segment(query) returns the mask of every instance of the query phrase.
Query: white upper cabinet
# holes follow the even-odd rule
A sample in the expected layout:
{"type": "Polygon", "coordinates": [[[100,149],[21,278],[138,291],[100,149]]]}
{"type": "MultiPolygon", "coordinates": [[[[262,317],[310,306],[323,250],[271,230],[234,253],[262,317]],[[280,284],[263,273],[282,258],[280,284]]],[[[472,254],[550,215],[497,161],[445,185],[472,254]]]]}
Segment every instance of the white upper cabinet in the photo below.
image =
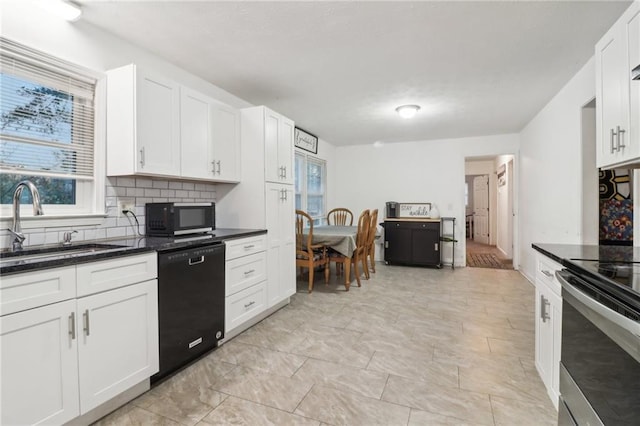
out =
{"type": "Polygon", "coordinates": [[[212,140],[211,163],[215,165],[215,180],[233,182],[239,182],[241,174],[240,157],[240,133],[241,115],[239,110],[222,103],[214,101],[211,108],[212,118],[212,140]]]}
{"type": "Polygon", "coordinates": [[[164,78],[152,75],[135,65],[128,65],[108,72],[107,99],[107,175],[145,175],[178,177],[213,181],[240,182],[240,111],[196,91],[164,78]]]}
{"type": "Polygon", "coordinates": [[[265,180],[269,182],[280,183],[293,184],[294,180],[293,151],[294,123],[289,119],[264,107],[265,114],[264,121],[265,149],[265,180]]]}
{"type": "Polygon", "coordinates": [[[640,2],[634,2],[614,25],[596,45],[596,94],[597,156],[597,167],[610,168],[622,166],[640,168],[640,81],[631,79],[631,70],[640,63],[640,2]]]}
{"type": "Polygon", "coordinates": [[[129,65],[108,72],[107,97],[107,175],[130,175],[134,174],[176,176],[180,176],[179,86],[171,80],[152,74],[133,65],[129,65]]]}

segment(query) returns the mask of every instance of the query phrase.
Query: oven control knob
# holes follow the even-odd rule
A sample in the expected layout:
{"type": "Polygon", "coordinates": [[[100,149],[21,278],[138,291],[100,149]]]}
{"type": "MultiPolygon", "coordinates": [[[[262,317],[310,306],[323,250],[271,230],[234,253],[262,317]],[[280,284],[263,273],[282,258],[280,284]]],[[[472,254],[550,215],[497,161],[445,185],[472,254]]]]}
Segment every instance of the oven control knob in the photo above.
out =
{"type": "Polygon", "coordinates": [[[219,339],[221,338],[222,334],[221,330],[220,332],[219,330],[216,334],[216,338],[219,339]]]}

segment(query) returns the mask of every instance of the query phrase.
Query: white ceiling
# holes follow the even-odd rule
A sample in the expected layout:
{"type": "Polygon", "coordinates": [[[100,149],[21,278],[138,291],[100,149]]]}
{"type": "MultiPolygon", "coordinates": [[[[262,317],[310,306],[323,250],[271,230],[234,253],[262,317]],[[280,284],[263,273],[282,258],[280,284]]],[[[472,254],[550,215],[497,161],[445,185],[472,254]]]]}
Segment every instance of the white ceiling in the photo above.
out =
{"type": "Polygon", "coordinates": [[[297,125],[335,145],[422,140],[511,133],[520,131],[552,97],[593,55],[596,42],[629,5],[630,1],[502,1],[342,2],[146,1],[82,1],[84,12],[83,19],[150,51],[253,104],[267,106],[293,119],[297,125]],[[423,108],[414,120],[402,120],[394,111],[396,105],[417,103],[423,108]]]}

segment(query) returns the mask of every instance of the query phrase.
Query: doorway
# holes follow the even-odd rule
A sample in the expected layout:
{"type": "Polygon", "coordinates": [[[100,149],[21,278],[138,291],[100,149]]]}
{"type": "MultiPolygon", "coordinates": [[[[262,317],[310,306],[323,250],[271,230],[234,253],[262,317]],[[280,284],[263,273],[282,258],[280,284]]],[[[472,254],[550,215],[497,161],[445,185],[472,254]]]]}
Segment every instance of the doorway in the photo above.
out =
{"type": "Polygon", "coordinates": [[[513,155],[502,155],[480,158],[467,158],[465,163],[466,250],[466,263],[468,267],[477,267],[499,269],[513,269],[514,249],[514,192],[515,188],[514,169],[515,163],[513,155]]]}

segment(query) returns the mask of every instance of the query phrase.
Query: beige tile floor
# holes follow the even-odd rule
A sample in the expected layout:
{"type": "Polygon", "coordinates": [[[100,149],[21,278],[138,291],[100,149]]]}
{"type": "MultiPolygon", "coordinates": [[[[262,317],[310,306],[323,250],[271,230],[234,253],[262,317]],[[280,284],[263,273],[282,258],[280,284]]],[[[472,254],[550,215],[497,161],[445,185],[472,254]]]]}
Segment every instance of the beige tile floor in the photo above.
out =
{"type": "Polygon", "coordinates": [[[303,279],[298,280],[298,292],[287,306],[186,369],[100,421],[99,425],[375,425],[555,425],[557,415],[534,366],[534,287],[516,271],[473,268],[441,270],[379,265],[375,274],[359,288],[354,285],[348,293],[334,275],[328,288],[319,280],[312,295],[306,292],[307,282],[303,279]]]}

